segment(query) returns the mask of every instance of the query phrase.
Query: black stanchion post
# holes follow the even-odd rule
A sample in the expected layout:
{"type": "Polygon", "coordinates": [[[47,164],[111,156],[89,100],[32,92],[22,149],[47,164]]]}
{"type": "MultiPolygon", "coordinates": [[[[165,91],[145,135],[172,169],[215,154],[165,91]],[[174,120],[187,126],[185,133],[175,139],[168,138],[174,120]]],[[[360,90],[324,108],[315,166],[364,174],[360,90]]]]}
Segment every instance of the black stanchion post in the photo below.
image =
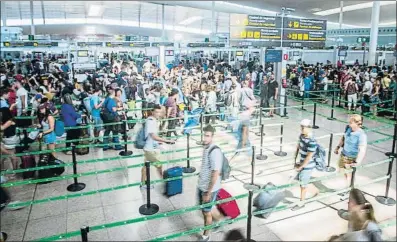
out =
{"type": "Polygon", "coordinates": [[[389,192],[390,185],[392,177],[393,163],[395,158],[393,157],[391,157],[391,161],[389,163],[388,171],[387,175],[389,176],[387,180],[386,187],[385,196],[376,196],[375,199],[380,203],[384,205],[391,206],[395,205],[396,204],[396,200],[388,196],[389,192]]]}
{"type": "Polygon", "coordinates": [[[88,237],[89,227],[87,226],[85,226],[80,229],[81,234],[82,242],[88,242],[88,237]]]}
{"type": "Polygon", "coordinates": [[[331,117],[328,118],[328,120],[335,120],[334,116],[334,112],[335,98],[335,88],[332,93],[332,102],[331,113],[331,117]]]}
{"type": "Polygon", "coordinates": [[[317,105],[314,101],[314,105],[313,120],[313,124],[312,128],[314,129],[318,129],[320,127],[316,125],[316,115],[317,109],[317,105]]]}
{"type": "MultiPolygon", "coordinates": [[[[305,93],[304,93],[302,97],[302,102],[301,106],[302,104],[301,109],[302,111],[306,111],[306,109],[304,107],[304,101],[305,95],[304,97],[305,93]]],[[[305,91],[304,90],[304,92],[305,92],[305,91]]]]}
{"type": "Polygon", "coordinates": [[[252,191],[251,190],[259,189],[259,186],[254,183],[255,167],[255,148],[256,147],[252,146],[252,151],[251,168],[251,183],[246,183],[243,185],[245,189],[252,191]]]}
{"type": "MultiPolygon", "coordinates": [[[[344,209],[339,209],[338,212],[339,217],[345,220],[349,220],[349,214],[348,210],[344,209]]],[[[352,167],[353,171],[351,177],[350,188],[353,189],[354,187],[355,181],[356,167],[352,167]]],[[[350,195],[349,198],[350,200],[350,195]]]]}
{"type": "Polygon", "coordinates": [[[128,151],[127,143],[128,139],[127,134],[127,128],[128,122],[127,120],[128,119],[124,120],[125,124],[123,129],[124,133],[123,135],[124,143],[125,143],[124,146],[124,151],[122,151],[118,154],[121,156],[129,156],[133,154],[133,152],[132,151],[128,151]]]}
{"type": "Polygon", "coordinates": [[[252,207],[253,191],[249,191],[248,202],[248,213],[247,224],[247,228],[246,237],[247,237],[245,241],[250,242],[254,242],[256,241],[251,238],[252,222],[252,207]]]}
{"type": "Polygon", "coordinates": [[[263,154],[263,134],[264,126],[265,125],[261,124],[261,129],[260,127],[261,132],[262,136],[261,134],[260,145],[260,154],[256,156],[256,159],[261,160],[266,160],[268,157],[267,156],[263,154]]]}
{"type": "Polygon", "coordinates": [[[287,153],[282,151],[283,141],[283,123],[281,126],[280,133],[281,137],[280,135],[280,150],[275,152],[274,151],[274,155],[283,157],[288,155],[287,154],[287,153]]]}
{"type": "MultiPolygon", "coordinates": [[[[74,177],[74,183],[69,185],[67,188],[67,190],[71,192],[75,192],[83,190],[86,186],[86,184],[78,182],[77,177],[74,177]]],[[[76,175],[77,173],[77,168],[76,153],[75,151],[76,147],[74,143],[71,144],[72,148],[72,152],[73,168],[73,174],[76,175]]]]}
{"type": "Polygon", "coordinates": [[[396,158],[397,156],[396,152],[396,148],[397,132],[397,123],[395,124],[394,125],[394,132],[393,137],[392,148],[391,152],[386,152],[385,155],[389,157],[396,158]]]}
{"type": "Polygon", "coordinates": [[[325,170],[327,172],[335,172],[336,170],[335,168],[330,166],[330,164],[332,156],[332,151],[333,137],[333,133],[331,133],[330,136],[329,146],[328,155],[328,162],[327,166],[325,170]]]}
{"type": "MultiPolygon", "coordinates": [[[[259,124],[262,125],[262,119],[263,111],[261,106],[260,105],[259,114],[259,124]]],[[[258,136],[262,136],[263,130],[260,130],[260,132],[257,132],[256,135],[258,136]]]]}
{"type": "Polygon", "coordinates": [[[197,170],[196,169],[195,167],[191,167],[190,164],[190,134],[187,134],[187,167],[184,167],[183,169],[183,173],[193,173],[197,170]]]}
{"type": "Polygon", "coordinates": [[[146,204],[142,205],[139,209],[140,214],[145,215],[151,215],[156,214],[159,210],[159,206],[156,204],[151,203],[150,198],[151,200],[150,193],[150,162],[148,161],[145,162],[146,174],[146,188],[147,200],[146,204]]]}
{"type": "Polygon", "coordinates": [[[200,141],[197,141],[196,144],[199,145],[203,145],[203,129],[204,117],[202,113],[200,115],[200,121],[201,119],[200,124],[200,129],[201,133],[200,137],[200,141]]]}
{"type": "Polygon", "coordinates": [[[284,108],[284,113],[283,118],[289,119],[287,118],[289,118],[287,114],[288,114],[287,111],[287,96],[285,93],[284,98],[284,105],[283,110],[284,108]]]}
{"type": "Polygon", "coordinates": [[[341,103],[343,92],[342,88],[340,88],[339,94],[338,103],[337,107],[342,108],[343,108],[342,104],[341,103]]]}

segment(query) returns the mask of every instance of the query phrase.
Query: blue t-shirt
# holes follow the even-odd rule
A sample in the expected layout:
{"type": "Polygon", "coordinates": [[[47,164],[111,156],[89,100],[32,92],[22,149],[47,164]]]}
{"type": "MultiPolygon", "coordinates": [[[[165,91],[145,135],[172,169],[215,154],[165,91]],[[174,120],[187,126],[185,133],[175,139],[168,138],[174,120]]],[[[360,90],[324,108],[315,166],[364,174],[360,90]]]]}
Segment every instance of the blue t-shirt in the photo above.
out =
{"type": "Polygon", "coordinates": [[[98,105],[99,103],[99,97],[96,95],[92,95],[90,99],[91,113],[92,117],[99,118],[100,116],[100,109],[95,109],[95,105],[98,105]]]}
{"type": "Polygon", "coordinates": [[[304,83],[304,89],[305,91],[309,91],[311,88],[311,83],[312,81],[310,77],[306,77],[306,79],[305,77],[303,81],[304,83]]]}
{"type": "Polygon", "coordinates": [[[115,100],[113,98],[107,97],[105,101],[106,107],[108,111],[112,114],[113,114],[114,117],[116,117],[117,113],[112,110],[114,109],[112,108],[117,107],[116,104],[115,100]]]}
{"type": "Polygon", "coordinates": [[[67,65],[62,65],[61,68],[62,71],[65,72],[69,72],[69,66],[67,65]]]}
{"type": "Polygon", "coordinates": [[[3,107],[9,108],[9,105],[7,101],[3,99],[0,99],[0,108],[5,108],[3,107]]]}
{"type": "Polygon", "coordinates": [[[353,158],[357,157],[359,150],[359,146],[362,145],[366,145],[367,143],[367,137],[365,133],[362,129],[356,130],[358,131],[353,132],[351,128],[349,127],[344,135],[344,145],[342,153],[343,155],[348,157],[353,158]]]}

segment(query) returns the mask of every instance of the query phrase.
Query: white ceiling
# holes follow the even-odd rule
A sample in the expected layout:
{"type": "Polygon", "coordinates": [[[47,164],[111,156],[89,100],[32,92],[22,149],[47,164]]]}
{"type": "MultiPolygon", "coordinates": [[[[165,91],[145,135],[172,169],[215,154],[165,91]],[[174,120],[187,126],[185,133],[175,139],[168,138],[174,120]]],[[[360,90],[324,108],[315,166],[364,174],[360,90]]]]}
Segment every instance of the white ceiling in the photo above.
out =
{"type": "MultiPolygon", "coordinates": [[[[103,5],[103,12],[100,17],[103,21],[119,21],[123,26],[145,27],[153,29],[153,24],[157,29],[161,28],[162,20],[162,4],[165,4],[165,25],[172,26],[186,27],[188,32],[193,34],[198,33],[204,34],[210,31],[212,15],[212,1],[153,1],[147,2],[139,1],[33,1],[33,16],[35,24],[39,26],[43,24],[62,24],[81,23],[81,20],[88,20],[83,24],[98,24],[98,21],[90,22],[91,18],[87,15],[90,5],[103,5]],[[180,23],[191,18],[197,19],[186,25],[180,26],[180,23]]],[[[265,0],[243,1],[215,1],[215,23],[216,33],[229,33],[229,13],[238,13],[268,15],[274,15],[279,12],[281,7],[289,7],[297,9],[293,15],[310,18],[323,19],[337,23],[339,18],[339,14],[334,14],[327,16],[314,15],[312,10],[321,11],[339,7],[340,1],[334,0],[265,0]]],[[[7,20],[7,26],[30,25],[30,1],[5,1],[3,6],[2,13],[7,20]]],[[[360,27],[369,27],[371,19],[371,8],[344,12],[344,24],[360,27]]],[[[392,23],[388,25],[396,26],[396,5],[381,6],[380,23],[392,23]]],[[[344,1],[344,5],[347,6],[370,1],[344,1]]],[[[49,31],[49,28],[38,27],[37,30],[49,31]]],[[[329,24],[327,28],[331,29],[333,25],[329,24]]]]}

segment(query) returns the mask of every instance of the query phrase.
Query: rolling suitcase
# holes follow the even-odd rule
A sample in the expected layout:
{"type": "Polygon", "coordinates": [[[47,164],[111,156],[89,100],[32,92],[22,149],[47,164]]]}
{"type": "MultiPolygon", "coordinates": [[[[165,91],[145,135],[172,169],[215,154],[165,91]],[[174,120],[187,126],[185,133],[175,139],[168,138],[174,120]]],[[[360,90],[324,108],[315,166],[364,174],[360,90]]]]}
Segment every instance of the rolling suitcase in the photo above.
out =
{"type": "MultiPolygon", "coordinates": [[[[38,171],[38,178],[40,179],[44,179],[58,176],[62,174],[65,170],[65,167],[57,167],[55,168],[49,168],[41,170],[38,171]]],[[[64,164],[65,163],[61,161],[56,159],[51,155],[53,154],[42,154],[39,159],[38,166],[38,167],[43,166],[47,166],[64,164]]],[[[41,182],[41,184],[43,184],[51,182],[51,181],[47,182],[41,182]]]]}
{"type": "MultiPolygon", "coordinates": [[[[218,210],[224,215],[232,219],[233,219],[239,216],[240,215],[240,211],[238,206],[236,200],[231,200],[233,201],[225,202],[227,203],[217,204],[217,206],[218,210]]],[[[221,188],[218,192],[216,200],[218,200],[217,201],[226,199],[232,197],[227,191],[221,188]]]]}
{"type": "MultiPolygon", "coordinates": [[[[271,190],[267,191],[264,191],[259,193],[255,198],[253,202],[253,206],[257,208],[259,210],[265,210],[269,209],[270,210],[265,213],[261,214],[260,216],[264,218],[268,218],[273,211],[276,206],[285,198],[284,192],[279,190],[271,190]]],[[[272,183],[270,182],[265,185],[262,189],[271,188],[275,187],[276,186],[272,183]]]]}
{"type": "MultiPolygon", "coordinates": [[[[170,181],[167,181],[165,185],[166,186],[165,193],[166,196],[171,196],[182,193],[182,178],[174,180],[170,181]]],[[[182,171],[183,171],[181,167],[174,167],[167,169],[164,173],[164,179],[183,176],[182,175],[182,171]]]]}
{"type": "MultiPolygon", "coordinates": [[[[36,167],[36,163],[35,158],[33,155],[25,155],[21,157],[21,163],[20,168],[23,169],[33,168],[36,167]]],[[[26,171],[22,173],[23,180],[24,179],[29,179],[34,177],[35,173],[35,171],[26,171]]]]}

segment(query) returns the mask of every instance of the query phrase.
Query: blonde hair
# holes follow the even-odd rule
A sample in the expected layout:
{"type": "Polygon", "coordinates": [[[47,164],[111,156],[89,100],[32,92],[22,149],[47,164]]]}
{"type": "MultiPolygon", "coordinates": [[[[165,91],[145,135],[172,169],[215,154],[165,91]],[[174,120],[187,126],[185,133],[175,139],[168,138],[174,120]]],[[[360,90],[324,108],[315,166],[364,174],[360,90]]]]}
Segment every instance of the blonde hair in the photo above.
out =
{"type": "Polygon", "coordinates": [[[354,114],[350,116],[349,121],[352,121],[361,127],[362,125],[363,120],[361,115],[357,114],[354,114]]]}

